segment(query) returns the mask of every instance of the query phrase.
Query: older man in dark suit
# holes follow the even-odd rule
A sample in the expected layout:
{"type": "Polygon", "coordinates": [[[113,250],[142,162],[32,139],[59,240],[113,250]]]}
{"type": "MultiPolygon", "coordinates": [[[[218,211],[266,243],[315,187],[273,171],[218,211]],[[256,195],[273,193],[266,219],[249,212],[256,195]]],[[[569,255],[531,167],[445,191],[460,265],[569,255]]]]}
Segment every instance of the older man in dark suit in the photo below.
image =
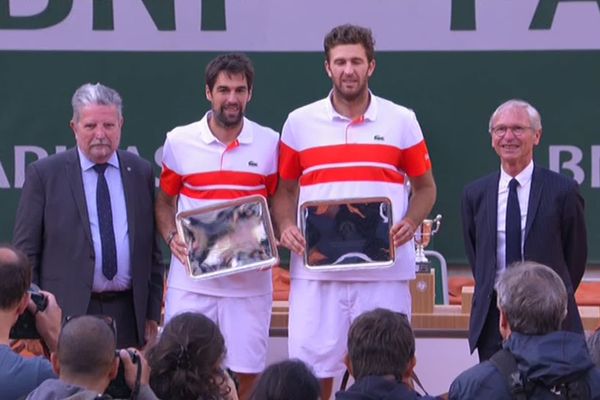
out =
{"type": "Polygon", "coordinates": [[[71,124],[77,143],[76,148],[36,161],[28,167],[25,182],[17,211],[13,242],[29,256],[33,264],[34,280],[43,289],[54,293],[65,315],[102,314],[111,316],[117,322],[119,347],[140,346],[156,335],[160,315],[163,289],[163,268],[153,219],[154,176],[150,163],[129,152],[118,150],[123,123],[121,98],[116,91],[100,84],[85,84],[76,91],[72,99],[73,113],[71,124]]]}
{"type": "Polygon", "coordinates": [[[470,321],[469,340],[471,352],[477,347],[480,360],[486,360],[501,348],[502,341],[498,326],[499,317],[494,284],[502,272],[515,261],[530,260],[550,266],[564,281],[568,295],[568,314],[563,324],[563,329],[578,332],[584,331],[574,298],[574,294],[584,274],[587,256],[587,241],[583,199],[574,180],[543,168],[533,163],[533,148],[540,143],[542,131],[541,118],[537,110],[528,103],[520,100],[509,100],[498,107],[491,117],[489,127],[493,147],[500,158],[501,170],[466,185],[462,200],[462,219],[466,252],[476,282],[470,321]]]}

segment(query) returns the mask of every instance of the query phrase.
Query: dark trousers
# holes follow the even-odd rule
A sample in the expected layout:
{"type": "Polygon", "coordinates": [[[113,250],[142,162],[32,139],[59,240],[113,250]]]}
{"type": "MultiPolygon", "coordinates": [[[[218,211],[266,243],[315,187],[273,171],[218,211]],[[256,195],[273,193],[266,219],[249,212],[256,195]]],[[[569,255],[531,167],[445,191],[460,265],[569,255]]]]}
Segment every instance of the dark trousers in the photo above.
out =
{"type": "Polygon", "coordinates": [[[137,347],[141,346],[138,336],[136,321],[133,303],[133,296],[131,290],[128,291],[114,294],[93,294],[88,307],[87,314],[92,315],[104,315],[112,317],[116,323],[117,337],[117,348],[137,347]]]}
{"type": "Polygon", "coordinates": [[[494,290],[491,301],[486,320],[479,339],[477,343],[477,349],[480,362],[487,360],[495,353],[502,348],[502,338],[499,329],[499,311],[496,304],[497,300],[496,292],[494,290]]]}

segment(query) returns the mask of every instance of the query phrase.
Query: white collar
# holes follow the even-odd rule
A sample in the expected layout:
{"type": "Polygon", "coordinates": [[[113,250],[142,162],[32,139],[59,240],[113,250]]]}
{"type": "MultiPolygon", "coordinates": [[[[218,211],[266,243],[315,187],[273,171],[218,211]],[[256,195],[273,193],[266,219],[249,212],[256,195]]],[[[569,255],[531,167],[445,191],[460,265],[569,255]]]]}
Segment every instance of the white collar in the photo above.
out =
{"type": "MultiPolygon", "coordinates": [[[[214,135],[211,130],[208,121],[209,116],[212,114],[212,111],[208,111],[200,121],[200,138],[207,144],[215,142],[220,142],[214,135]]],[[[253,134],[252,127],[248,120],[243,116],[243,122],[242,129],[236,139],[237,142],[247,144],[252,143],[253,139],[253,134]]]]}
{"type": "MultiPolygon", "coordinates": [[[[81,150],[77,145],[77,150],[79,155],[80,165],[82,171],[86,171],[94,167],[95,163],[90,160],[81,150]]],[[[116,150],[111,156],[107,162],[110,165],[118,169],[120,168],[119,161],[116,150]]]]}
{"type": "MultiPolygon", "coordinates": [[[[378,107],[378,99],[369,89],[369,96],[370,100],[369,105],[367,109],[363,115],[351,122],[354,122],[360,120],[360,122],[368,120],[369,121],[375,121],[377,117],[378,107]]],[[[333,106],[333,89],[328,95],[326,99],[326,110],[329,118],[332,120],[340,119],[348,121],[351,119],[338,113],[333,106]]]]}
{"type": "MultiPolygon", "coordinates": [[[[527,184],[531,181],[533,172],[534,166],[533,160],[531,160],[529,164],[518,174],[514,178],[518,181],[520,186],[522,187],[527,184]]],[[[501,173],[500,174],[500,188],[508,187],[509,183],[513,178],[513,177],[506,173],[502,167],[500,169],[501,173]]]]}

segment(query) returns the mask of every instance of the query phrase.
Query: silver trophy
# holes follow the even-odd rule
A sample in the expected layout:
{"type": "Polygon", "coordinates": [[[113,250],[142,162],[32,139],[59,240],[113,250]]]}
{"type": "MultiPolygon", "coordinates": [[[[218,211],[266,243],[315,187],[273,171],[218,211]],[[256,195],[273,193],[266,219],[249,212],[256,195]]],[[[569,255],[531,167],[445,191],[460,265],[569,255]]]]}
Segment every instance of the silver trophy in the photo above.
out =
{"type": "Polygon", "coordinates": [[[266,199],[259,195],[255,195],[234,200],[221,202],[211,206],[180,212],[176,219],[179,234],[185,242],[188,252],[186,267],[189,276],[195,279],[207,279],[251,270],[268,268],[278,263],[278,255],[266,199]]]}
{"type": "Polygon", "coordinates": [[[390,232],[393,220],[391,202],[388,198],[380,197],[378,198],[364,198],[342,199],[331,201],[322,201],[306,202],[301,205],[300,212],[301,229],[306,240],[304,255],[306,268],[322,271],[337,271],[357,269],[380,268],[391,267],[394,263],[395,249],[390,236],[390,232]]]}
{"type": "Polygon", "coordinates": [[[433,236],[438,232],[441,222],[442,217],[439,213],[433,220],[429,219],[424,219],[415,232],[414,239],[416,251],[415,257],[416,265],[416,272],[423,272],[428,273],[431,267],[431,263],[427,257],[426,257],[424,249],[429,245],[432,236],[433,236]]]}

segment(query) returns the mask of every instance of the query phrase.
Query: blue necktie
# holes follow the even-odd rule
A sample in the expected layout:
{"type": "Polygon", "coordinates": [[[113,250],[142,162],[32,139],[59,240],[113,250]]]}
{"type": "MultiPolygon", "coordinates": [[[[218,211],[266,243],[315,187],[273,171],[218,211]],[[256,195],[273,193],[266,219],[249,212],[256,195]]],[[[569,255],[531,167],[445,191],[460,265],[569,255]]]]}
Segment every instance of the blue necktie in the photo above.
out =
{"type": "Polygon", "coordinates": [[[93,167],[98,175],[96,194],[97,210],[102,252],[102,270],[104,275],[108,280],[112,280],[116,274],[117,270],[117,260],[115,238],[114,234],[110,195],[108,185],[104,173],[109,164],[97,164],[93,167]]]}
{"type": "Polygon", "coordinates": [[[514,177],[509,184],[509,191],[507,203],[506,218],[506,248],[506,267],[508,267],[511,263],[522,260],[521,247],[521,215],[517,191],[517,187],[519,183],[514,177]]]}

